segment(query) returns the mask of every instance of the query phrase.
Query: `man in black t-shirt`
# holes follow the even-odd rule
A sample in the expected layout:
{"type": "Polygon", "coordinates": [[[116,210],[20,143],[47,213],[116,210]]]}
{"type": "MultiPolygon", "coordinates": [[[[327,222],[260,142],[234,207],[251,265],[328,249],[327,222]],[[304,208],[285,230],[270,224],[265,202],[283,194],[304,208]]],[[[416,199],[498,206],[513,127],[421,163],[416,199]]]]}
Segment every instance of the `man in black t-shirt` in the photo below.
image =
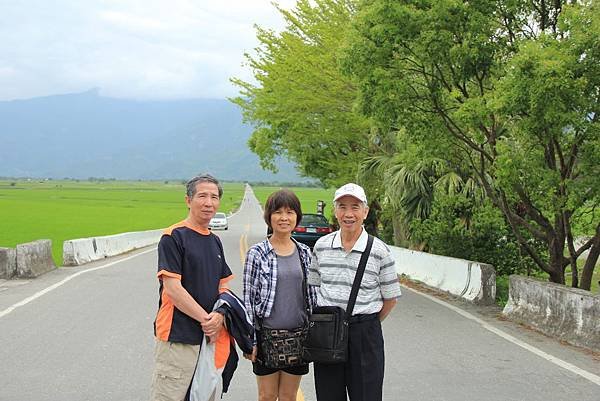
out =
{"type": "Polygon", "coordinates": [[[217,236],[208,229],[209,222],[218,209],[223,190],[221,186],[215,178],[207,174],[194,177],[187,184],[185,200],[189,210],[187,219],[168,228],[161,238],[158,248],[159,307],[154,326],[154,332],[156,337],[155,364],[152,385],[151,401],[184,401],[192,379],[204,335],[214,340],[223,326],[223,317],[220,313],[212,312],[213,306],[219,294],[219,289],[234,277],[225,260],[222,244],[217,236]]]}

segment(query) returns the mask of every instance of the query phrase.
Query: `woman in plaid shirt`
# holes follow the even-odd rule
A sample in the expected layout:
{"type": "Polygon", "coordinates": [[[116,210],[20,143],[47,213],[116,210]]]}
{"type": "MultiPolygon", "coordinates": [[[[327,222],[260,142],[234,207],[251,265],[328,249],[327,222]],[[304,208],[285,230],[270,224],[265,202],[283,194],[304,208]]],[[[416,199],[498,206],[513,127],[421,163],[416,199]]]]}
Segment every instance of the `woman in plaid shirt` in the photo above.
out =
{"type": "MultiPolygon", "coordinates": [[[[315,290],[305,285],[311,260],[310,248],[297,242],[292,237],[292,232],[302,217],[300,201],[292,191],[283,189],[272,193],[267,200],[264,212],[265,221],[273,233],[269,238],[251,247],[247,252],[243,275],[244,297],[245,306],[257,332],[260,327],[293,330],[307,325],[307,317],[310,306],[316,303],[315,290]]],[[[308,363],[294,364],[279,369],[267,367],[261,360],[261,354],[254,345],[253,353],[245,357],[253,362],[253,371],[257,377],[259,401],[295,401],[302,375],[308,374],[308,363]]]]}

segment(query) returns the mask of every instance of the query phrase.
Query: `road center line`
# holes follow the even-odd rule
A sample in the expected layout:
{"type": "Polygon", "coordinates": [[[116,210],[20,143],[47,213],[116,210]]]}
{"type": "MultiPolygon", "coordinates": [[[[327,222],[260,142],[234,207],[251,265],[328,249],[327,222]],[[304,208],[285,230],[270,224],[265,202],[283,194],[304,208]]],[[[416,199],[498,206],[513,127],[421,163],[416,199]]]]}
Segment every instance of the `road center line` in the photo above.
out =
{"type": "Polygon", "coordinates": [[[245,233],[240,236],[240,244],[239,242],[240,249],[240,260],[243,267],[243,264],[244,266],[246,253],[248,249],[247,238],[247,234],[245,233]]]}
{"type": "Polygon", "coordinates": [[[17,303],[14,304],[0,312],[0,318],[4,317],[19,307],[23,306],[63,285],[67,282],[80,275],[94,271],[106,268],[125,261],[132,259],[136,257],[156,250],[156,248],[152,248],[128,257],[115,261],[100,266],[77,272],[54,284],[17,303]]]}
{"type": "Polygon", "coordinates": [[[407,289],[432,301],[448,308],[466,318],[474,321],[478,323],[484,328],[489,331],[514,344],[519,346],[530,352],[560,367],[578,375],[586,379],[599,386],[600,386],[600,377],[592,373],[582,369],[572,364],[551,355],[529,344],[510,335],[469,313],[461,309],[436,298],[430,295],[421,292],[414,289],[403,286],[403,288],[407,289]]]}

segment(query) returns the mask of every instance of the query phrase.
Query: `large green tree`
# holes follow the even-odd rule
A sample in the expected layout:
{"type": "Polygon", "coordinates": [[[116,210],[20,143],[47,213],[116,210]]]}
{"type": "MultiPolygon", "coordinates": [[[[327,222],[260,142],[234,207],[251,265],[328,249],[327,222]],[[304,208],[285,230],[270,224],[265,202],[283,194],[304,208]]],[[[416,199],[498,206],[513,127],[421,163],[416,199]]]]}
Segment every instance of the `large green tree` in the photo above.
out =
{"type": "Polygon", "coordinates": [[[593,271],[600,252],[600,223],[593,209],[600,199],[600,128],[598,120],[600,100],[600,17],[597,5],[590,1],[581,2],[514,0],[495,1],[423,0],[366,0],[361,3],[344,63],[346,70],[360,81],[362,111],[384,127],[405,132],[416,141],[422,141],[437,158],[439,150],[434,145],[451,143],[452,156],[459,152],[461,162],[456,165],[469,167],[466,176],[475,179],[495,206],[501,210],[523,250],[555,282],[564,283],[566,266],[572,265],[573,285],[589,290],[593,271]],[[586,225],[591,238],[577,248],[573,228],[586,225]],[[576,259],[586,250],[590,251],[579,282],[576,259]],[[546,245],[544,251],[533,245],[530,238],[546,245]]]}
{"type": "Polygon", "coordinates": [[[256,83],[233,78],[233,82],[240,87],[240,96],[232,100],[242,108],[245,119],[253,124],[255,128],[249,141],[249,148],[259,156],[262,166],[272,170],[276,169],[274,162],[278,156],[285,156],[295,162],[303,175],[319,179],[324,185],[333,186],[355,179],[359,162],[367,150],[370,125],[367,118],[352,109],[358,89],[350,77],[342,75],[339,67],[340,49],[349,28],[355,1],[345,0],[300,0],[292,11],[279,9],[286,22],[286,28],[279,33],[257,27],[257,35],[260,45],[253,54],[246,54],[247,63],[252,70],[256,83]]]}

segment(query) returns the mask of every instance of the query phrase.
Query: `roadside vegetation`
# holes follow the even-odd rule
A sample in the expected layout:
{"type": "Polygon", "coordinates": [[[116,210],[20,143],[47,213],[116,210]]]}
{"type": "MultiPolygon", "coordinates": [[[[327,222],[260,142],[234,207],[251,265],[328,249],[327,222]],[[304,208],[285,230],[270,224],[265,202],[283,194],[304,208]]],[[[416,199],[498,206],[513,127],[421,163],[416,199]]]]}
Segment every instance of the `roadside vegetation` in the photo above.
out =
{"type": "MultiPolygon", "coordinates": [[[[94,236],[110,235],[125,232],[157,229],[166,227],[186,217],[187,211],[184,201],[185,191],[185,183],[180,181],[164,181],[160,182],[103,180],[73,181],[0,180],[0,219],[2,230],[0,230],[0,247],[13,247],[18,244],[43,239],[51,239],[53,258],[57,265],[62,265],[62,245],[65,240],[94,236]]],[[[244,191],[243,183],[224,183],[224,192],[220,210],[227,213],[237,208],[241,202],[244,191]]]]}
{"type": "Polygon", "coordinates": [[[595,269],[600,253],[600,65],[600,3],[591,1],[462,1],[300,0],[293,10],[280,10],[288,25],[281,34],[257,27],[258,52],[246,55],[255,80],[231,79],[240,89],[240,96],[231,100],[242,108],[246,121],[256,127],[248,144],[266,167],[275,169],[273,162],[282,153],[295,162],[304,175],[317,179],[327,188],[355,180],[367,189],[374,222],[368,229],[394,245],[493,264],[498,272],[499,289],[512,273],[525,274],[587,290],[596,288],[598,276],[595,269]],[[578,261],[585,250],[590,252],[586,262],[578,261]]]}

